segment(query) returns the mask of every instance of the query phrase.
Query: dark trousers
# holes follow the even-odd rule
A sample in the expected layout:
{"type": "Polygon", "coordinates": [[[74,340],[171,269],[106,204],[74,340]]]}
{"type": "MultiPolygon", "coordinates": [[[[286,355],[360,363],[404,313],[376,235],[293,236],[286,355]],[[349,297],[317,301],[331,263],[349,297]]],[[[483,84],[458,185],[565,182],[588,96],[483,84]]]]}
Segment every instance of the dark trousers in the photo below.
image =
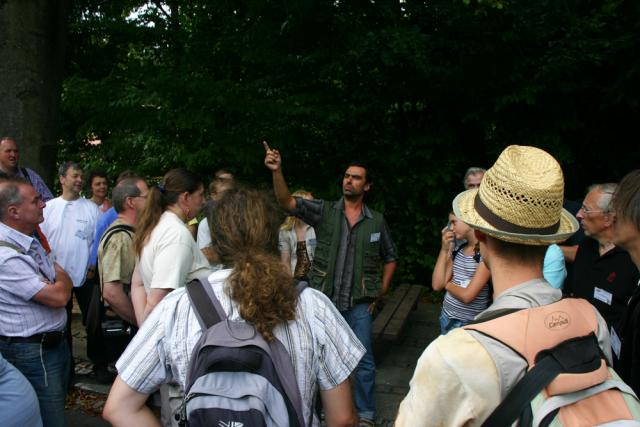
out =
{"type": "MultiPolygon", "coordinates": [[[[101,339],[87,330],[86,346],[87,350],[87,356],[96,367],[101,368],[106,368],[108,362],[106,352],[101,339]]],[[[83,325],[86,325],[86,316],[93,289],[96,284],[94,279],[87,279],[82,286],[73,288],[73,293],[75,296],[81,311],[83,325]]],[[[74,367],[73,351],[71,329],[71,324],[73,299],[72,297],[66,307],[67,311],[67,325],[66,329],[67,339],[72,357],[72,374],[74,367]]]]}

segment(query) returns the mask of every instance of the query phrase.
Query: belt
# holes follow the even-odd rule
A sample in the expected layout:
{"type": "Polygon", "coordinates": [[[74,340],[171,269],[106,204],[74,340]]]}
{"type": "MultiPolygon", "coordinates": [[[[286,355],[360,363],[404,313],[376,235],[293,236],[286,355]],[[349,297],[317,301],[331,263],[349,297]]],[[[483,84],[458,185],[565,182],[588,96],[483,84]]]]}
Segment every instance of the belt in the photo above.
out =
{"type": "Polygon", "coordinates": [[[52,332],[47,332],[33,335],[28,337],[14,337],[0,336],[0,340],[9,343],[40,343],[46,348],[55,346],[62,342],[65,336],[64,331],[50,331],[52,332]]]}

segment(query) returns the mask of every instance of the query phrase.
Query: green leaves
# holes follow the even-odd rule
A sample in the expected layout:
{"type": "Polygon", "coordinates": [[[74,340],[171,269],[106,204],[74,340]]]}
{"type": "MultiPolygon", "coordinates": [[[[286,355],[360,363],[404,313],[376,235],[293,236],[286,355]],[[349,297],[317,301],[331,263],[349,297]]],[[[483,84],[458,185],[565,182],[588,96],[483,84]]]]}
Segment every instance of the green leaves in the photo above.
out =
{"type": "Polygon", "coordinates": [[[558,157],[565,167],[569,196],[579,200],[586,185],[599,179],[611,181],[633,167],[640,148],[631,148],[621,160],[619,146],[631,133],[639,112],[638,7],[634,2],[480,1],[297,1],[187,1],[81,0],[74,3],[69,39],[69,58],[63,96],[63,130],[60,159],[75,158],[107,169],[114,175],[128,167],[150,176],[160,176],[169,168],[183,164],[208,178],[221,166],[233,166],[245,181],[270,188],[270,176],[263,166],[263,138],[282,151],[286,176],[292,188],[304,187],[323,199],[338,197],[344,165],[351,159],[368,160],[378,176],[368,203],[385,212],[400,253],[399,280],[428,280],[451,201],[462,188],[462,176],[469,165],[489,167],[506,144],[539,145],[558,157]],[[98,138],[100,146],[86,143],[98,138]]]}

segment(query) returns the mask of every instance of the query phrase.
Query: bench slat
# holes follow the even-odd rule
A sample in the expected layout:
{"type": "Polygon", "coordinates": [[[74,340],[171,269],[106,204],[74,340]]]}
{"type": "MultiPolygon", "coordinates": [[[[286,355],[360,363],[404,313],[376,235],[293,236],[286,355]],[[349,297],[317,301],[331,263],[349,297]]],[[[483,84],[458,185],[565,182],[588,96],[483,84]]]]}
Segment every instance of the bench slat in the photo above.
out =
{"type": "Polygon", "coordinates": [[[372,327],[372,338],[375,340],[382,334],[385,328],[400,305],[405,296],[410,289],[410,285],[406,284],[402,284],[394,290],[394,291],[387,300],[386,298],[384,307],[374,320],[372,327]]]}
{"type": "Polygon", "coordinates": [[[405,296],[389,321],[387,326],[382,334],[382,338],[392,340],[397,340],[409,316],[410,312],[416,304],[420,296],[422,289],[422,287],[418,285],[411,285],[405,296]]]}

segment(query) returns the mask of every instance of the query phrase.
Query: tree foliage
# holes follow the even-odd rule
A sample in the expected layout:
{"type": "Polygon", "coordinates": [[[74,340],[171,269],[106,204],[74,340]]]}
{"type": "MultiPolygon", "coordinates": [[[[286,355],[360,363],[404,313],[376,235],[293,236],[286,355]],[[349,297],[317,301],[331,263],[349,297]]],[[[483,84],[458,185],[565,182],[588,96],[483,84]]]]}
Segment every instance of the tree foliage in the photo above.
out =
{"type": "Polygon", "coordinates": [[[76,158],[114,174],[131,167],[149,176],[158,176],[171,167],[183,165],[209,178],[217,167],[232,165],[244,180],[269,186],[270,176],[262,165],[263,151],[259,141],[266,139],[283,154],[285,175],[293,188],[311,189],[319,198],[338,197],[338,181],[348,160],[363,159],[372,164],[377,176],[369,203],[385,212],[401,255],[401,279],[427,281],[451,201],[462,188],[461,177],[468,166],[490,166],[502,148],[510,144],[536,145],[553,153],[564,166],[569,197],[581,200],[584,188],[592,182],[616,180],[637,164],[638,144],[625,149],[638,116],[640,4],[630,1],[596,1],[534,0],[526,2],[450,0],[418,1],[359,0],[239,1],[190,1],[76,0],[71,18],[69,54],[63,97],[64,119],[60,158],[76,158]]]}

